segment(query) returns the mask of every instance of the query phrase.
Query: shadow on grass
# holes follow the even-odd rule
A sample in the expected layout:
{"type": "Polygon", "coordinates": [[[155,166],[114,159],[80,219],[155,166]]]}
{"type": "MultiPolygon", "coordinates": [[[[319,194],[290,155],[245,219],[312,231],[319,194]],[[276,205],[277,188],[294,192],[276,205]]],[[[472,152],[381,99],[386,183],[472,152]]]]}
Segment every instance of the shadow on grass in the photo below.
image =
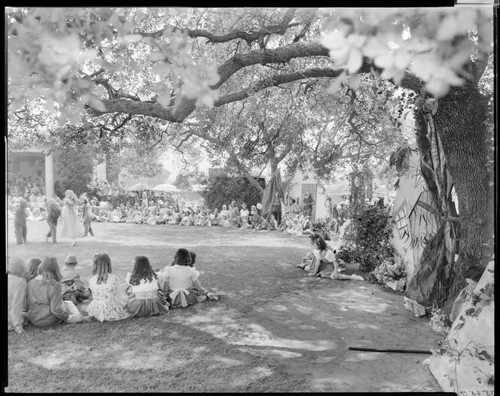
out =
{"type": "Polygon", "coordinates": [[[213,336],[208,332],[183,322],[185,312],[175,311],[163,316],[151,318],[132,318],[120,322],[88,323],[76,325],[61,325],[50,329],[26,328],[26,336],[9,334],[10,351],[9,356],[9,392],[27,391],[60,392],[90,391],[95,392],[126,392],[159,391],[163,392],[210,391],[270,391],[277,386],[285,391],[294,388],[308,391],[304,378],[290,381],[284,369],[276,370],[265,363],[264,359],[255,356],[228,342],[223,338],[213,336]]]}
{"type": "MultiPolygon", "coordinates": [[[[128,319],[120,322],[88,323],[76,325],[63,325],[49,329],[27,328],[26,335],[9,334],[8,355],[10,392],[90,392],[270,392],[331,391],[370,391],[375,386],[367,381],[377,376],[380,383],[393,384],[422,382],[422,375],[409,378],[405,373],[412,372],[415,363],[381,354],[348,353],[347,348],[352,342],[367,345],[412,342],[422,342],[429,337],[427,330],[402,308],[402,297],[378,290],[376,286],[363,283],[306,277],[295,265],[310,247],[308,240],[278,233],[212,228],[95,224],[96,238],[88,238],[73,248],[66,242],[56,245],[41,242],[20,246],[13,244],[13,236],[9,234],[9,250],[26,259],[36,256],[55,255],[61,264],[68,253],[77,254],[82,279],[87,280],[91,277],[91,258],[96,251],[108,251],[112,260],[113,271],[123,282],[135,255],[146,254],[155,269],[170,264],[176,249],[181,246],[191,248],[197,253],[196,267],[202,274],[200,279],[204,287],[215,290],[223,296],[222,301],[199,304],[184,310],[174,310],[160,317],[128,319]],[[394,379],[394,372],[401,374],[394,379]]],[[[47,225],[39,224],[28,230],[32,238],[42,240],[47,225]]]]}

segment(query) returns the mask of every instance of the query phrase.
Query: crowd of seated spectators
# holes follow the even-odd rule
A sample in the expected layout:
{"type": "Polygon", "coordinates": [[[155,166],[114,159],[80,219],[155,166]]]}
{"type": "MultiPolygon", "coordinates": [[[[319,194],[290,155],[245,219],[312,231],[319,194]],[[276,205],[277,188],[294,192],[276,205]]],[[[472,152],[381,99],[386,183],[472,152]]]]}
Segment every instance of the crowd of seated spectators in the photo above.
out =
{"type": "MultiPolygon", "coordinates": [[[[92,212],[92,221],[97,222],[131,223],[136,224],[194,226],[211,227],[215,226],[259,230],[277,230],[293,235],[310,235],[317,231],[318,225],[329,231],[338,232],[338,228],[345,220],[344,216],[336,216],[313,223],[311,216],[305,215],[298,204],[293,200],[289,200],[288,205],[283,205],[280,222],[272,213],[264,215],[261,204],[251,205],[250,210],[245,203],[238,204],[234,201],[227,205],[211,210],[206,207],[202,201],[187,204],[169,193],[160,193],[146,192],[130,193],[103,180],[94,179],[88,186],[90,190],[85,194],[90,201],[92,212]]],[[[43,178],[34,179],[17,177],[9,185],[8,206],[8,217],[12,219],[22,197],[28,202],[27,217],[28,221],[42,221],[46,219],[46,210],[47,198],[42,193],[44,186],[43,178]]],[[[78,206],[77,211],[81,220],[83,213],[83,206],[78,206]]]]}

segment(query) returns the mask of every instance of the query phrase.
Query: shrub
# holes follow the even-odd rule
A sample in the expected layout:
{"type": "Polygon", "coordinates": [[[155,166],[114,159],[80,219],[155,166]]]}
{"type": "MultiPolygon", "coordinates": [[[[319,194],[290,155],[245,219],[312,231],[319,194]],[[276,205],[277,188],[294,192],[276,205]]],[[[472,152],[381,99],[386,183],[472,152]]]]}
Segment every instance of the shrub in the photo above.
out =
{"type": "Polygon", "coordinates": [[[392,235],[392,226],[391,217],[389,209],[376,205],[369,205],[371,206],[358,207],[352,220],[352,224],[348,231],[344,234],[344,244],[339,250],[338,257],[347,262],[356,262],[360,264],[360,270],[364,272],[370,272],[387,259],[392,259],[393,255],[393,248],[389,243],[389,239],[392,235]]]}
{"type": "Polygon", "coordinates": [[[403,287],[406,286],[406,278],[407,276],[405,263],[402,261],[397,263],[390,259],[386,259],[379,265],[374,269],[373,274],[378,282],[381,284],[386,285],[390,282],[395,281],[399,281],[403,282],[403,287]]]}
{"type": "Polygon", "coordinates": [[[57,179],[54,186],[55,192],[58,196],[63,197],[66,190],[71,188],[78,197],[82,193],[87,191],[87,185],[91,180],[93,173],[93,165],[91,153],[87,150],[81,150],[74,148],[65,148],[56,152],[56,162],[58,178],[57,179]]]}

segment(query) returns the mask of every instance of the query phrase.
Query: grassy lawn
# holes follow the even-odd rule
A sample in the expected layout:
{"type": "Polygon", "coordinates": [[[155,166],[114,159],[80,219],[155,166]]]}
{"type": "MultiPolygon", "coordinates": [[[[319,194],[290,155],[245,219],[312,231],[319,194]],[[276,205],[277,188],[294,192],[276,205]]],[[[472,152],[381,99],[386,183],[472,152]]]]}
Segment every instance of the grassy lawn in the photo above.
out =
{"type": "Polygon", "coordinates": [[[67,324],[45,329],[27,326],[25,335],[8,333],[8,392],[259,392],[440,391],[439,386],[422,362],[428,355],[349,352],[349,345],[392,348],[429,349],[436,338],[426,319],[416,318],[403,308],[402,296],[364,282],[310,278],[295,267],[309,247],[309,239],[275,232],[214,228],[98,223],[92,226],[97,236],[79,240],[77,246],[71,248],[69,240],[60,239],[57,245],[45,242],[44,235],[48,227],[44,222],[28,223],[28,245],[16,246],[11,219],[9,222],[7,254],[26,258],[54,255],[62,266],[67,253],[75,254],[79,261],[77,268],[85,280],[90,279],[93,253],[105,251],[111,255],[113,270],[123,281],[136,255],[147,255],[155,269],[170,264],[177,249],[182,247],[196,251],[201,285],[222,295],[221,301],[203,303],[184,309],[173,310],[160,317],[132,318],[119,322],[67,324]]]}

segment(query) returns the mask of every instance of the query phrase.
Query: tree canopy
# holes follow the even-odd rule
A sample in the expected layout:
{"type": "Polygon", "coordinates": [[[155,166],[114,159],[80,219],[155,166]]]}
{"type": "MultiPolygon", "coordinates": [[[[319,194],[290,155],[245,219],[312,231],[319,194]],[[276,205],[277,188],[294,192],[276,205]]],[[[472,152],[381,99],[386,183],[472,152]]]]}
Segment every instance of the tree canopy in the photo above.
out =
{"type": "MultiPolygon", "coordinates": [[[[8,8],[6,13],[8,48],[9,139],[23,143],[48,142],[52,144],[93,144],[104,152],[130,145],[145,146],[144,156],[168,143],[181,148],[183,142],[195,137],[217,156],[240,169],[284,161],[289,167],[297,166],[306,154],[318,173],[329,174],[331,164],[346,158],[372,161],[376,156],[386,157],[385,149],[398,142],[398,127],[409,112],[418,122],[430,112],[435,129],[439,131],[459,201],[462,228],[461,243],[462,268],[487,259],[484,247],[492,236],[492,192],[488,161],[491,157],[491,125],[487,123],[492,104],[480,83],[493,48],[492,7],[465,7],[410,9],[188,8],[8,8]]],[[[422,139],[417,140],[423,151],[422,139]]]]}

